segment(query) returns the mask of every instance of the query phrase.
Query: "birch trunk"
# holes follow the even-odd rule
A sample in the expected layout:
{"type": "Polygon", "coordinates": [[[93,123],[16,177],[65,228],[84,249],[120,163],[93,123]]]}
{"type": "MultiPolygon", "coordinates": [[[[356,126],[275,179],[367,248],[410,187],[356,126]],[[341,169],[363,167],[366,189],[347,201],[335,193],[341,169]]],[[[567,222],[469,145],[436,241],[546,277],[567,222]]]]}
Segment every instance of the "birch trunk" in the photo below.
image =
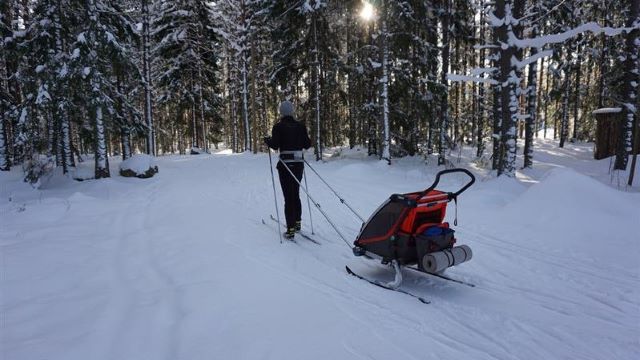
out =
{"type": "Polygon", "coordinates": [[[102,109],[102,105],[97,105],[95,111],[95,124],[96,138],[95,161],[95,178],[97,179],[110,177],[108,162],[106,138],[102,109]]]}

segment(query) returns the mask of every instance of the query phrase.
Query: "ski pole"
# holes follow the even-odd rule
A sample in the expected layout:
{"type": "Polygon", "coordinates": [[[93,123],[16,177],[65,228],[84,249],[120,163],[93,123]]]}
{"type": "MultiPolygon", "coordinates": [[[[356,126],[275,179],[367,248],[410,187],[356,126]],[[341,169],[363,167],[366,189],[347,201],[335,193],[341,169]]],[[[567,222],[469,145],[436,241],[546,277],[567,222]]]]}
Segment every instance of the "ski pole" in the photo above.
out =
{"type": "Polygon", "coordinates": [[[295,176],[289,167],[280,158],[279,161],[283,164],[285,169],[290,173],[293,178],[298,184],[303,191],[307,194],[309,198],[320,212],[334,229],[346,244],[351,248],[351,246],[348,241],[344,236],[338,229],[328,216],[322,209],[319,204],[313,198],[306,189],[295,176]]]}
{"type": "Polygon", "coordinates": [[[271,176],[273,189],[275,206],[278,225],[277,231],[279,235],[280,243],[282,244],[283,242],[282,235],[280,231],[281,222],[280,221],[278,206],[277,201],[277,196],[274,177],[271,153],[271,149],[268,149],[270,166],[271,176]]]}
{"type": "Polygon", "coordinates": [[[320,179],[336,196],[340,201],[342,203],[349,208],[350,211],[355,215],[364,223],[365,223],[365,221],[362,216],[359,215],[342,197],[324,180],[320,175],[307,161],[303,159],[304,161],[307,165],[320,179]]]}
{"type": "MultiPolygon", "coordinates": [[[[311,230],[312,235],[314,235],[314,229],[313,225],[312,214],[310,204],[309,196],[307,193],[307,199],[309,216],[310,220],[311,230]]],[[[308,188],[307,178],[306,175],[306,171],[303,172],[304,177],[305,187],[308,188]]]]}

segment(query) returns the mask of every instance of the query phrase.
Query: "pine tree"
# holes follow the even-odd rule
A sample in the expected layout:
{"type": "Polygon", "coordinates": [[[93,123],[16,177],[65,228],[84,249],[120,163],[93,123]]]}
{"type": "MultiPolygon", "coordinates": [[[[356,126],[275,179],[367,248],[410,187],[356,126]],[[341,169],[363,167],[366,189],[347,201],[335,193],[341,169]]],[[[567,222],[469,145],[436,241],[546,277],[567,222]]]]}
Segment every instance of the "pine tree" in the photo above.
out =
{"type": "Polygon", "coordinates": [[[640,46],[640,0],[630,0],[626,24],[628,28],[633,28],[635,29],[627,33],[625,41],[626,51],[624,58],[624,85],[622,91],[623,113],[624,116],[621,134],[618,144],[614,168],[618,170],[624,170],[627,168],[628,156],[631,152],[633,147],[633,138],[632,133],[634,126],[634,122],[637,118],[638,90],[640,81],[638,61],[640,46]]]}
{"type": "Polygon", "coordinates": [[[7,136],[7,132],[9,117],[10,102],[9,101],[10,94],[8,86],[7,56],[9,53],[9,42],[11,38],[12,31],[10,25],[10,19],[8,15],[10,11],[10,1],[3,1],[0,5],[0,171],[6,171],[10,170],[9,147],[7,136]]]}
{"type": "Polygon", "coordinates": [[[515,176],[516,139],[516,125],[518,118],[520,78],[520,71],[512,59],[520,61],[520,51],[511,39],[515,38],[520,36],[521,26],[519,22],[523,9],[523,0],[497,0],[494,13],[493,24],[498,42],[500,44],[499,59],[498,82],[502,85],[499,90],[501,105],[500,119],[501,143],[499,153],[493,155],[498,157],[498,175],[504,174],[508,176],[515,176]]]}
{"type": "Polygon", "coordinates": [[[81,26],[81,30],[72,46],[71,65],[74,79],[86,89],[86,96],[83,102],[88,105],[89,115],[94,133],[95,171],[95,179],[110,177],[108,158],[107,135],[110,129],[118,129],[138,125],[139,116],[134,117],[134,123],[130,123],[130,114],[137,112],[128,97],[118,85],[118,77],[122,75],[124,69],[134,70],[135,80],[140,81],[142,76],[136,69],[136,65],[132,56],[130,46],[137,38],[134,25],[131,19],[124,13],[122,9],[103,0],[85,0],[84,9],[86,16],[85,21],[81,26]]]}
{"type": "Polygon", "coordinates": [[[170,105],[182,125],[189,124],[191,135],[191,147],[207,147],[205,138],[206,118],[217,106],[215,95],[218,86],[217,73],[217,58],[215,47],[217,39],[211,19],[209,2],[201,0],[186,0],[177,2],[159,1],[156,6],[158,12],[153,22],[151,34],[157,43],[152,55],[157,69],[154,82],[159,93],[158,101],[159,105],[170,105]]]}
{"type": "MultiPolygon", "coordinates": [[[[78,25],[84,17],[82,8],[79,3],[65,0],[41,0],[34,9],[34,20],[31,25],[26,31],[26,40],[23,46],[25,53],[30,55],[22,64],[24,73],[26,101],[22,106],[25,122],[39,126],[39,117],[44,119],[43,132],[47,134],[47,144],[46,149],[34,149],[38,152],[56,156],[56,164],[61,165],[64,173],[69,173],[75,166],[72,139],[72,122],[70,114],[74,105],[72,98],[77,89],[72,86],[70,63],[69,45],[73,40],[74,32],[78,25]]],[[[78,52],[70,54],[77,57],[78,52]]],[[[34,138],[32,142],[38,142],[34,138]]]]}
{"type": "Polygon", "coordinates": [[[153,120],[152,87],[151,64],[151,13],[150,0],[141,0],[142,33],[141,39],[143,72],[144,88],[144,116],[146,128],[146,154],[156,155],[156,143],[155,126],[153,120]]]}

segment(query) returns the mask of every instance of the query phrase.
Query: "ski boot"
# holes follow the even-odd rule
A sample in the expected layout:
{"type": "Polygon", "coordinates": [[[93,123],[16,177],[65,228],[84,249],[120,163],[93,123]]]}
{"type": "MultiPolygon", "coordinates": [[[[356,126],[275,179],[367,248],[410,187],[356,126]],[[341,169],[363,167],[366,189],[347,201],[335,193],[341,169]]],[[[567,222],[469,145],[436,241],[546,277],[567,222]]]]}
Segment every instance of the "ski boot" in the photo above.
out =
{"type": "Polygon", "coordinates": [[[284,238],[290,240],[292,240],[294,238],[295,234],[295,228],[287,228],[287,230],[284,234],[284,238]]]}
{"type": "Polygon", "coordinates": [[[300,232],[301,230],[301,221],[296,221],[295,226],[294,224],[294,228],[295,232],[300,232]]]}

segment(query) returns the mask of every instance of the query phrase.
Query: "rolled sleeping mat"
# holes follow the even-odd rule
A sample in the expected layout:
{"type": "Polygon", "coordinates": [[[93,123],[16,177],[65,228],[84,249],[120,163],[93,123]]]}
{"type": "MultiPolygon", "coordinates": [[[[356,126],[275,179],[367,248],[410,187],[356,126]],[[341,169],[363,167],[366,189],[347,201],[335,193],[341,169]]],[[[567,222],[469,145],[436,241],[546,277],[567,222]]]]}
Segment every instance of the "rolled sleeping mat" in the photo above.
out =
{"type": "Polygon", "coordinates": [[[431,253],[424,255],[421,260],[424,271],[431,273],[438,273],[448,268],[462,263],[468,261],[472,258],[472,252],[469,246],[465,245],[457,246],[450,249],[431,253]]]}

